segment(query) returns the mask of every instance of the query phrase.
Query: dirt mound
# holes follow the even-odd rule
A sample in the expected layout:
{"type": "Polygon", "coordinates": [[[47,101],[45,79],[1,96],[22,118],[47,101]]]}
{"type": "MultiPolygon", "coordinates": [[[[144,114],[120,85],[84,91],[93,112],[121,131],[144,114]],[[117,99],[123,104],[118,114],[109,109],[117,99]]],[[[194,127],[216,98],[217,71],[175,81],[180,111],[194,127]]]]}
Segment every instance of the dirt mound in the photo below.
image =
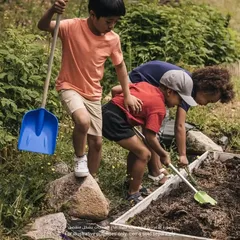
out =
{"type": "Polygon", "coordinates": [[[200,168],[196,170],[193,175],[197,181],[199,190],[204,190],[219,203],[215,207],[208,204],[201,205],[193,200],[194,194],[185,183],[181,183],[178,189],[172,191],[169,196],[165,196],[165,198],[156,200],[150,204],[148,208],[133,218],[129,220],[129,224],[142,227],[188,235],[226,240],[240,239],[240,158],[234,157],[223,162],[219,160],[215,160],[211,159],[204,162],[200,168]]]}

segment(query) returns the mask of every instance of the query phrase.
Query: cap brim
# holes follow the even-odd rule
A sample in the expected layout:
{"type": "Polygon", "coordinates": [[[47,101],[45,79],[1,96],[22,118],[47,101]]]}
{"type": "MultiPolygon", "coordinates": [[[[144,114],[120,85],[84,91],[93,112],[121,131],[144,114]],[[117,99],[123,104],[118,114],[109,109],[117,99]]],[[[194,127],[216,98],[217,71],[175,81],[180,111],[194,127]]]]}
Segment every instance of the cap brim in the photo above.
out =
{"type": "Polygon", "coordinates": [[[196,101],[190,96],[186,96],[186,95],[179,94],[184,101],[189,105],[192,106],[197,106],[198,105],[196,101]]]}

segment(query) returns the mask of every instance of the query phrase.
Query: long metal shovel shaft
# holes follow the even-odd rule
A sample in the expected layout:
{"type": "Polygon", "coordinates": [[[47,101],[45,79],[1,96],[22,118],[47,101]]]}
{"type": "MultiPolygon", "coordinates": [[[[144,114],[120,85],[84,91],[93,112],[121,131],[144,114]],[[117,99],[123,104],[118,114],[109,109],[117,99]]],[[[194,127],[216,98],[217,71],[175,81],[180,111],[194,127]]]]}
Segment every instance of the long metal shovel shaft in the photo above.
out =
{"type": "Polygon", "coordinates": [[[145,137],[141,131],[140,131],[135,127],[133,127],[134,130],[139,137],[146,143],[146,141],[145,137]]]}
{"type": "Polygon", "coordinates": [[[44,91],[42,99],[41,108],[45,108],[47,97],[48,90],[50,81],[52,66],[54,55],[54,53],[56,45],[57,39],[59,28],[61,16],[60,14],[57,14],[56,25],[54,31],[53,39],[52,41],[50,54],[49,59],[47,73],[46,79],[44,85],[44,91]]]}
{"type": "Polygon", "coordinates": [[[169,166],[184,182],[196,193],[199,191],[195,188],[194,187],[180,172],[170,163],[169,166]]]}

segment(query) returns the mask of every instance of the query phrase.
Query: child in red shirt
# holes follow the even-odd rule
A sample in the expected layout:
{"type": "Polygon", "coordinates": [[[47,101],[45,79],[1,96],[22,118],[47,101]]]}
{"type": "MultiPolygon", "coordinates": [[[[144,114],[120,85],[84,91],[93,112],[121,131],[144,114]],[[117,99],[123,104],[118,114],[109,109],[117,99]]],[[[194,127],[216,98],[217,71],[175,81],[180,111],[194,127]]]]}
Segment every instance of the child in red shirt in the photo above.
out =
{"type": "Polygon", "coordinates": [[[144,133],[147,143],[160,157],[162,163],[167,166],[170,162],[169,154],[162,148],[156,136],[159,131],[166,112],[165,105],[168,107],[173,107],[181,103],[182,99],[191,106],[197,105],[191,95],[193,84],[192,79],[183,70],[175,70],[165,73],[161,79],[159,87],[156,87],[146,82],[142,82],[129,85],[131,94],[140,99],[143,103],[141,112],[133,113],[126,110],[123,103],[123,94],[117,95],[108,103],[102,107],[103,117],[103,136],[110,140],[114,141],[124,148],[129,150],[127,169],[127,174],[129,177],[129,188],[126,199],[135,204],[142,200],[141,195],[139,191],[141,184],[145,168],[151,156],[151,152],[147,147],[136,135],[132,127],[140,125],[144,127],[144,133]]]}

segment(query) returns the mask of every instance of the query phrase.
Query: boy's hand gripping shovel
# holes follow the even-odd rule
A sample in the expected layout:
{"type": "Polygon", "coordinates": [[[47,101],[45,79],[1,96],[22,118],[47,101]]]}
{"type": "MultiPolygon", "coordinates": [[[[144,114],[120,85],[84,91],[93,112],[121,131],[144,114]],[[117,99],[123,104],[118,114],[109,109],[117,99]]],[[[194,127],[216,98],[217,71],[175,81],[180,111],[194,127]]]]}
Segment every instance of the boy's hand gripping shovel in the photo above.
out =
{"type": "MultiPolygon", "coordinates": [[[[198,202],[202,204],[206,203],[210,203],[212,205],[216,205],[217,203],[216,201],[205,192],[203,191],[199,191],[194,187],[192,185],[175,167],[170,163],[169,166],[188,186],[195,192],[194,199],[198,202]]],[[[135,127],[133,129],[140,138],[146,143],[146,140],[144,135],[135,127]]]]}
{"type": "Polygon", "coordinates": [[[171,164],[169,164],[169,166],[183,181],[195,192],[194,197],[194,199],[198,202],[202,204],[206,203],[210,203],[212,205],[216,205],[217,203],[216,201],[205,192],[203,191],[199,191],[194,187],[192,185],[176,168],[171,164]]]}
{"type": "Polygon", "coordinates": [[[57,38],[59,28],[60,20],[60,14],[57,15],[56,25],[54,30],[54,34],[51,46],[51,50],[49,59],[48,66],[47,74],[44,86],[44,91],[42,99],[42,103],[40,108],[35,110],[29,111],[24,115],[20,131],[20,135],[18,141],[18,149],[21,150],[46,154],[53,154],[55,150],[56,144],[56,140],[58,132],[58,121],[57,117],[45,109],[46,102],[48,89],[50,80],[52,65],[57,38]]]}

